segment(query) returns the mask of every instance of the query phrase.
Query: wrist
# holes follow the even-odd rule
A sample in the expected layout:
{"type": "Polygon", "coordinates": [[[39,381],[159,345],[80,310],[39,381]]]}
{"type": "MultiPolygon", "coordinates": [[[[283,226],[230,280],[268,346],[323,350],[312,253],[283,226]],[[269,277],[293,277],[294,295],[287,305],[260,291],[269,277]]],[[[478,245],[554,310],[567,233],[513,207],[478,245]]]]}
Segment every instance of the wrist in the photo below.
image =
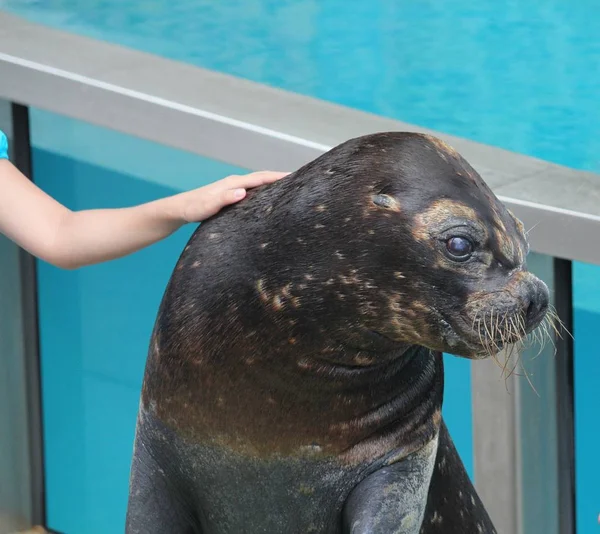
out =
{"type": "Polygon", "coordinates": [[[174,231],[186,224],[185,215],[177,198],[178,195],[174,195],[154,201],[149,205],[153,210],[153,218],[160,224],[166,225],[174,231]]]}

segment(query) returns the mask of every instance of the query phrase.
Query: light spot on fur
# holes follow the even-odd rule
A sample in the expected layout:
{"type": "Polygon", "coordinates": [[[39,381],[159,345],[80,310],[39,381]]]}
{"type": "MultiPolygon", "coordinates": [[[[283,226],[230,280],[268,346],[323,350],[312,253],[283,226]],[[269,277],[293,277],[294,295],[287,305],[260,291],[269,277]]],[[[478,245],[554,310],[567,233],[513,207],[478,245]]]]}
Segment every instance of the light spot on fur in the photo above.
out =
{"type": "Polygon", "coordinates": [[[431,524],[441,524],[442,522],[442,516],[436,511],[435,511],[430,521],[431,524]]]}
{"type": "Polygon", "coordinates": [[[212,240],[220,237],[222,235],[219,233],[209,233],[207,238],[212,240]]]}
{"type": "Polygon", "coordinates": [[[397,279],[405,279],[405,277],[401,272],[397,271],[395,272],[394,273],[394,277],[397,279]]]}
{"type": "Polygon", "coordinates": [[[338,259],[342,260],[346,258],[345,257],[341,252],[337,251],[336,250],[334,254],[338,259]]]}
{"type": "Polygon", "coordinates": [[[327,210],[327,208],[326,206],[322,204],[323,205],[319,205],[314,209],[318,212],[323,212],[327,210]]]}
{"type": "Polygon", "coordinates": [[[391,300],[389,304],[389,307],[390,311],[397,313],[402,311],[402,307],[398,301],[392,300],[391,300]]]}
{"type": "Polygon", "coordinates": [[[281,297],[278,295],[276,295],[273,299],[273,307],[275,311],[280,311],[283,307],[283,303],[281,297]]]}
{"type": "Polygon", "coordinates": [[[307,359],[303,358],[297,362],[297,365],[299,368],[307,370],[312,368],[312,365],[307,359]]]}
{"type": "Polygon", "coordinates": [[[303,495],[313,495],[315,491],[314,487],[307,486],[302,484],[299,488],[299,493],[303,495]]]}
{"type": "Polygon", "coordinates": [[[200,266],[200,262],[198,261],[194,261],[192,264],[192,268],[198,268],[200,266]]]}
{"type": "Polygon", "coordinates": [[[301,301],[299,297],[292,297],[291,302],[292,304],[295,308],[299,308],[301,305],[301,301]]]}
{"type": "Polygon", "coordinates": [[[269,295],[264,286],[264,281],[263,279],[259,279],[256,283],[256,288],[258,292],[260,299],[264,302],[266,302],[270,300],[270,299],[269,295]]]}
{"type": "Polygon", "coordinates": [[[351,217],[347,217],[344,219],[344,223],[347,223],[351,221],[351,217]]]}
{"type": "Polygon", "coordinates": [[[288,342],[293,345],[297,343],[297,339],[294,337],[292,337],[288,339],[288,342]]]}
{"type": "Polygon", "coordinates": [[[282,296],[286,298],[290,298],[291,294],[291,290],[292,284],[290,283],[286,284],[281,290],[281,292],[282,296]]]}
{"type": "Polygon", "coordinates": [[[260,246],[261,249],[265,249],[268,245],[269,247],[269,243],[262,243],[260,246]]]}
{"type": "Polygon", "coordinates": [[[360,284],[360,279],[355,275],[347,276],[343,275],[339,275],[338,277],[343,284],[346,285],[360,284]]]}
{"type": "Polygon", "coordinates": [[[297,242],[300,244],[304,245],[305,244],[305,240],[302,238],[297,238],[297,242]]]}
{"type": "Polygon", "coordinates": [[[321,229],[326,227],[324,225],[319,223],[320,224],[315,224],[314,227],[316,229],[321,229]]]}
{"type": "Polygon", "coordinates": [[[358,353],[353,359],[353,363],[359,366],[368,366],[372,365],[375,361],[375,359],[374,358],[364,354],[363,354],[358,353]]]}
{"type": "Polygon", "coordinates": [[[370,235],[374,235],[375,233],[375,231],[371,229],[366,232],[370,235]]]}
{"type": "Polygon", "coordinates": [[[447,461],[445,456],[442,456],[439,463],[440,471],[444,472],[446,467],[447,461]]]}

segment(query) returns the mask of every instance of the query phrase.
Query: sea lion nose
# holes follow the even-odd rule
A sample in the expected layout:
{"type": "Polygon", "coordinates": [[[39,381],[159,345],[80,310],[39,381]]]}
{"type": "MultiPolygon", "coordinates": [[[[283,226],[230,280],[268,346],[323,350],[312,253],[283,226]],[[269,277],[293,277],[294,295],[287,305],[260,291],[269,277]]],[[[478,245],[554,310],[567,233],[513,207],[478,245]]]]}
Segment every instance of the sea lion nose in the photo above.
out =
{"type": "Polygon", "coordinates": [[[525,305],[526,309],[525,317],[526,321],[526,328],[528,332],[536,328],[544,318],[547,312],[549,305],[549,292],[545,283],[538,279],[532,276],[527,286],[526,294],[527,296],[525,305]]]}

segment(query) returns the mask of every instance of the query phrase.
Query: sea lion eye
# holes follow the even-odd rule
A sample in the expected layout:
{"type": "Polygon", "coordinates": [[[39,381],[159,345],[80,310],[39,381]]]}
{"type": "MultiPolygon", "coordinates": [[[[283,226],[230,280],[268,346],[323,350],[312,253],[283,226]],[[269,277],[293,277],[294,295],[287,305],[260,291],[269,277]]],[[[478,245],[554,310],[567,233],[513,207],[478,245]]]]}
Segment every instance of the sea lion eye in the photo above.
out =
{"type": "Polygon", "coordinates": [[[470,240],[459,236],[449,238],[446,242],[446,248],[451,258],[456,261],[465,261],[471,257],[473,250],[473,245],[470,240]]]}

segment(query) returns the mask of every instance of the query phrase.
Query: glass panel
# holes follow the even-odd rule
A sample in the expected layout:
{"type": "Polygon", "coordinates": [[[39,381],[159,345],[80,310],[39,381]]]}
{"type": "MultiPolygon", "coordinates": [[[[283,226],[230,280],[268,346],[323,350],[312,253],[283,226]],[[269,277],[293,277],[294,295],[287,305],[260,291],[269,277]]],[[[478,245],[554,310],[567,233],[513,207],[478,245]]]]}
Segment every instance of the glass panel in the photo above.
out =
{"type": "Polygon", "coordinates": [[[600,463],[598,457],[600,439],[599,410],[600,365],[598,332],[600,331],[600,267],[581,263],[575,263],[573,267],[574,289],[574,346],[575,418],[575,453],[577,512],[577,534],[596,534],[599,528],[600,514],[600,463]]]}
{"type": "Polygon", "coordinates": [[[471,377],[471,365],[478,363],[463,358],[445,354],[444,358],[445,378],[443,416],[452,438],[470,477],[474,479],[473,440],[472,398],[471,377]]]}
{"type": "Polygon", "coordinates": [[[87,3],[85,10],[77,0],[45,2],[2,1],[1,8],[59,29],[119,44],[398,119],[582,169],[600,171],[600,108],[597,104],[599,73],[597,62],[600,37],[594,16],[597,0],[581,0],[573,4],[560,0],[499,2],[495,0],[440,2],[401,2],[394,0],[354,3],[350,10],[346,0],[232,0],[217,2],[210,0],[180,0],[175,7],[169,0],[99,0],[87,3]]]}
{"type": "MultiPolygon", "coordinates": [[[[139,396],[148,343],[159,302],[172,269],[193,228],[189,226],[160,243],[124,259],[75,271],[62,271],[42,262],[38,267],[48,516],[50,527],[66,534],[122,532],[126,507],[129,469],[139,396]]],[[[245,171],[38,110],[31,110],[34,175],[37,183],[46,191],[73,209],[123,206],[142,202],[205,183],[232,173],[245,171]]],[[[471,452],[470,380],[468,361],[452,357],[447,359],[447,391],[444,413],[469,471],[472,463],[471,452]]]]}

